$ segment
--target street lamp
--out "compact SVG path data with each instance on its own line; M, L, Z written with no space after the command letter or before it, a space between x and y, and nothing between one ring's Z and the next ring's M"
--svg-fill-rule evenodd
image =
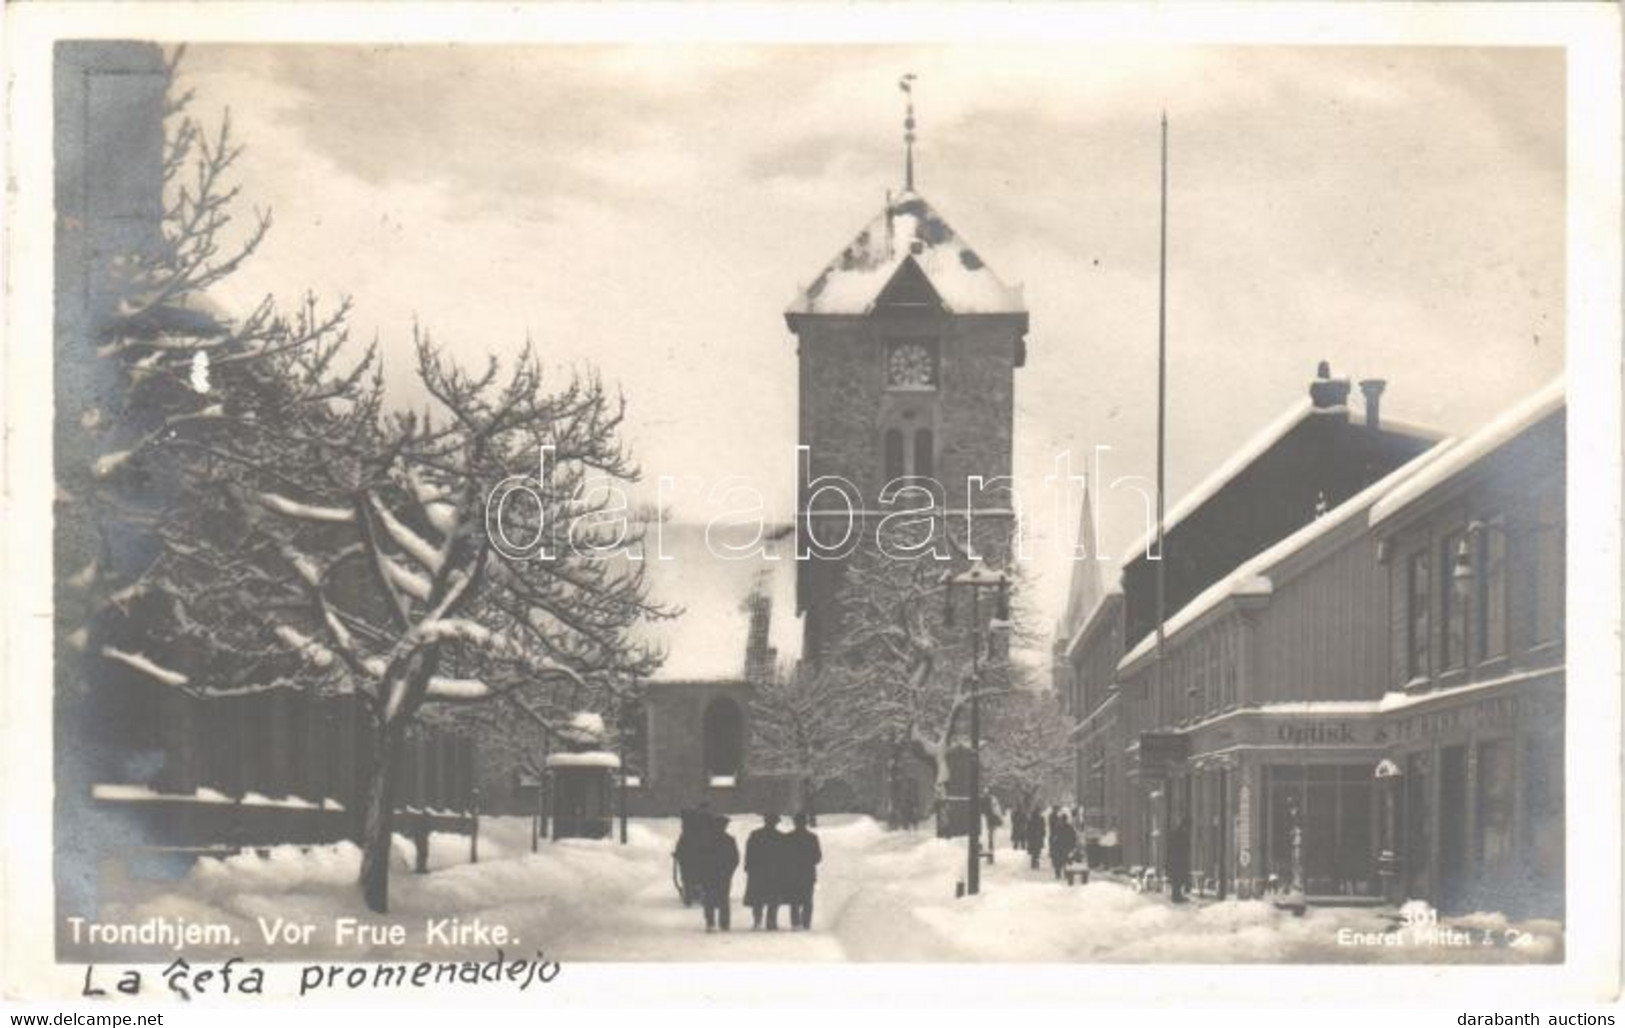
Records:
M980 770L980 687L981 663L991 632L1009 630L1009 588L1011 579L1007 572L990 568L981 557L976 557L969 569L954 576L945 572L941 579L945 593L945 626L954 627L954 594L956 589L968 589L971 595L972 667L970 675L971 698L970 711L971 755L966 891L973 896L979 892L981 853L982 812ZM992 619L984 624L982 617L981 594L984 589L993 589L995 602Z

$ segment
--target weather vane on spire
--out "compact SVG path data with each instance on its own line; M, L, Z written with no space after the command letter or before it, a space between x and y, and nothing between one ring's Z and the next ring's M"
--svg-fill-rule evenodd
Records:
M912 95L912 85L918 76L910 71L901 77L898 84L901 91L908 96L905 121L905 190L911 193L914 189L914 161L913 148L916 137L914 132L916 125Z

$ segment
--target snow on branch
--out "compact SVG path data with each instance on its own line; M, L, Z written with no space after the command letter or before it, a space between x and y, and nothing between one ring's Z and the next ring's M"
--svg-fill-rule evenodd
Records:
M444 558L440 550L395 516L376 495L369 494L369 501L385 530L393 542L422 566L432 572L438 572L441 568Z
M273 492L260 492L257 498L262 505L281 515L299 519L330 523L353 523L355 516L353 511L345 508L317 505L296 501Z
M281 641L320 668L325 668L331 665L335 658L331 650L316 640L287 624L280 624L274 627L274 633Z
M124 651L109 645L102 647L101 651L103 656L121 663L172 687L185 687L189 681L188 675L162 667L143 654Z
M419 600L427 600L432 590L432 584L429 578L405 566L398 561L380 552L379 557L380 566L392 585L401 591Z
M432 676L429 681L427 695L428 699L473 700L488 698L494 694L492 689L482 680L469 678L455 678L443 676Z

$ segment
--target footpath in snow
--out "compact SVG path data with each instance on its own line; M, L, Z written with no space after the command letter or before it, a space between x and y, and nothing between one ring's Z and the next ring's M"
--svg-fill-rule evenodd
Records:
M410 873L410 847L399 839L388 921L408 926L406 946L339 949L321 944L336 917L378 921L363 908L355 885L360 851L348 844L201 861L181 880L148 884L129 902L108 906L100 920L133 923L155 916L232 925L241 943L228 955L287 960L463 959L490 955L423 944L425 919L450 917L504 924L519 939L509 952L526 955L538 949L561 961L703 961L1380 962L1548 962L1562 960L1561 925L1548 920L1510 924L1498 913L1453 918L1449 925L1469 941L1449 943L1452 936L1392 945L1374 941L1398 927L1392 910L1312 908L1301 918L1259 901L1222 901L1178 906L1112 881L1065 887L1002 844L994 866L984 866L981 896L955 900L954 891L965 870L964 841L939 840L926 833L888 832L869 818L835 817L819 826L823 852L812 932L753 932L743 905L744 875L735 876L732 932L706 934L700 909L682 907L671 881L671 856L677 820L637 820L630 825L629 842L566 840L529 852L529 824L522 818L483 821L479 864L467 864L468 842L460 836L435 836L429 875ZM316 944L294 950L264 943L258 918L317 923ZM736 816L728 827L741 846L757 819Z

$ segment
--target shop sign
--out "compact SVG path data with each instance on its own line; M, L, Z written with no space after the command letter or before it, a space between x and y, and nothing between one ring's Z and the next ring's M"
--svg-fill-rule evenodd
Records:
M1142 733L1140 737L1139 756L1139 767L1142 774L1156 776L1169 774L1190 756L1190 737L1179 733Z
M1474 703L1436 710L1395 721L1389 732L1393 742L1402 742L1415 739L1429 739L1459 731L1489 730L1560 716L1558 703L1549 695L1510 693Z
M1276 740L1284 744L1305 746L1322 745L1357 745L1363 741L1358 737L1356 723L1349 721L1305 721L1283 723L1276 726Z

